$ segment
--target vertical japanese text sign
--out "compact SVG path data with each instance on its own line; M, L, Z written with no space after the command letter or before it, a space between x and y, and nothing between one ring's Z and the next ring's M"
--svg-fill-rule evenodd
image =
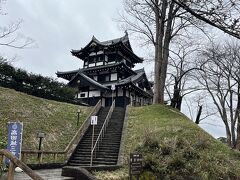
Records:
M15 156L19 159L20 159L21 155L22 138L22 136L23 124L19 122L9 122L8 125L8 141L7 150L9 151ZM6 164L9 164L9 159L6 159Z
M132 153L130 155L130 159L129 174L130 180L132 180L132 176L135 175L137 175L137 180L139 180L139 177L142 171L143 167L143 158L142 154L138 154Z

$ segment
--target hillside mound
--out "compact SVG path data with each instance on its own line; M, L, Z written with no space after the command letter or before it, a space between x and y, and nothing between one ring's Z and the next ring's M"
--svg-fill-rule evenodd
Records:
M143 154L144 160L144 172L140 179L240 179L240 152L232 150L224 144L215 139L203 130L181 113L169 107L161 105L150 105L152 106L138 107L130 107L128 117L128 123L125 136L124 147L124 167L121 169L114 172L99 172L95 175L100 179L127 179L128 175L128 162L130 153L135 152Z
M12 121L18 121L23 122L23 145L22 149L29 149L36 150L38 146L39 139L37 137L37 132L43 132L47 135L43 140L43 150L49 150L60 151L64 150L75 133L79 127L77 127L77 110L81 108L80 121L80 126L90 112L91 108L65 103L54 101L36 97L10 89L6 88L0 87L0 148L5 148L7 140L7 122Z

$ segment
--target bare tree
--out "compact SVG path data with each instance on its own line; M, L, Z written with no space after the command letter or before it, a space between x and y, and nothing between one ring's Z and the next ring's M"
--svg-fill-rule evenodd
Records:
M3 9L3 4L7 1L5 0L0 0L0 14L3 15L4 14Z
M170 51L168 74L166 86L166 90L170 98L172 107L181 110L181 108L183 97L196 91L200 90L196 83L193 79L191 75L195 71L200 69L195 66L195 57L197 53L198 49L198 44L191 40L187 40L182 38L177 40L178 41L174 43L173 47L174 51Z
M125 11L128 16L122 15L122 20L126 25L126 29L139 34L142 35L142 40L144 40L144 44L153 44L155 51L155 57L154 61L155 65L154 90L154 103L163 103L164 99L164 88L165 84L169 53L169 48L172 38L177 35L183 35L180 30L184 29L191 24L196 25L194 17L219 29L235 37L240 38L240 28L239 8L239 4L238 0L228 0L224 1L220 0L208 0L204 1L194 0L153 0L125 0Z
M228 34L237 38L240 39L240 19L239 15L240 11L240 1L238 0L206 0L202 1L196 0L173 0L177 5L184 9L192 15L200 20L201 20L212 26L217 28Z
M4 26L0 25L0 46L4 46L8 47L21 49L25 48L30 47L34 44L34 40L19 33L19 30L23 20L19 20L12 23L11 22L8 26ZM0 0L0 15L4 16L8 15L7 14L3 12L3 4L6 3L6 0Z
M169 52L170 43L174 37L181 34L180 31L184 29L192 24L188 19L192 17L186 15L184 11L180 11L178 6L173 1L165 0L126 0L124 5L126 14L122 14L120 21L124 24L126 29L132 32L140 34L142 38L144 44L149 44L153 45L155 51L154 64L154 103L164 103L164 89L165 85L167 68L168 64Z
M211 106L209 102L205 92L204 91L200 91L198 92L194 92L191 96L190 98L185 98L184 100L186 104L187 109L191 119L197 124L200 124L202 121L207 119L208 118L217 114L217 112L215 108ZM213 124L205 122L205 124L216 126L216 124Z
M211 43L207 49L201 52L201 57L199 60L199 62L202 66L203 71L199 71L197 78L199 82L206 90L210 95L216 107L225 126L227 138L228 145L235 148L239 142L240 135L237 134L238 140L236 137L236 133L235 129L237 124L239 128L239 114L240 108L239 104L240 98L239 99L240 74L239 70L240 66L240 55L239 50L240 46L237 44L232 42L223 44Z

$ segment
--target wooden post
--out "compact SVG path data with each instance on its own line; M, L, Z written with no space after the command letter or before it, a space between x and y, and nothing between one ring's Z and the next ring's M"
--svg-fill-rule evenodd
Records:
M58 161L57 160L57 153L54 153L54 162Z
M25 158L26 154L24 153L23 152L21 158L22 162L25 162Z
M64 155L64 161L66 161L68 156L68 152L65 152Z
M4 159L4 155L0 155L1 159L0 161L1 165L3 165Z
M39 159L38 157L39 163L40 164L42 164L43 157L43 153L41 153L43 152L39 153Z
M10 161L10 164L7 177L7 180L14 180L14 173L15 167L14 163Z

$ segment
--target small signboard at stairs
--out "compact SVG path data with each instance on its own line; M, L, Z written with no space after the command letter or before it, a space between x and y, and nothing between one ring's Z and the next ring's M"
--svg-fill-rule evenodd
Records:
M91 125L97 125L98 116L91 116Z
M129 170L129 174L130 180L134 179L133 178L133 176L137 176L136 179L139 180L140 175L142 171L143 162L143 158L142 154L131 153L130 156Z

